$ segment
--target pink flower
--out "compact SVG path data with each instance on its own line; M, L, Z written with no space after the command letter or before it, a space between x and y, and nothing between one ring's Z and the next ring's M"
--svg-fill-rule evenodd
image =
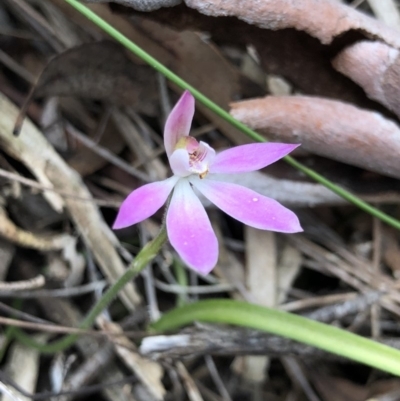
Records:
M191 124L194 113L194 97L186 90L167 119L164 132L164 143L169 162L174 175L166 180L145 185L133 191L122 204L113 227L119 229L141 222L152 215L164 205L172 190L173 194L167 211L166 220L167 231L170 242L173 247L188 266L203 274L209 273L217 263L218 255L218 242L205 210L192 188L195 188L224 212L247 225L260 229L289 233L293 233L303 231L295 214L274 200L261 195L247 188L218 180L218 174L250 172L261 169L285 156L299 145L275 143L257 143L234 147L217 154L208 144L189 136Z

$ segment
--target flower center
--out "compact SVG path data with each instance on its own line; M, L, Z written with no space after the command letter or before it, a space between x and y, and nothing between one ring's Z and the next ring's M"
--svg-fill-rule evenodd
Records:
M188 136L180 138L175 147L175 149L185 149L189 156L189 172L193 174L198 174L201 179L205 178L208 173L210 163L212 163L215 157L215 151L209 145L204 142L198 142L195 138Z

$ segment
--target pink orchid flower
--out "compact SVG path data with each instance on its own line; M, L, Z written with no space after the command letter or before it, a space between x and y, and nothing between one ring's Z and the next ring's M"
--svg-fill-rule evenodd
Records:
M268 198L242 186L218 180L218 174L250 172L261 169L285 156L299 145L276 143L256 143L239 146L218 153L206 143L189 136L190 128L194 113L194 97L186 90L171 112L166 122L164 133L164 143L169 162L174 175L166 180L147 184L133 191L122 204L113 227L115 229L120 229L140 222L151 216L164 205L171 192L173 192L166 216L166 226L170 243L187 265L203 275L209 273L217 263L218 255L218 242L206 212L193 190L195 188L224 212L243 223L259 229L288 233L293 233L303 231L296 215L273 199Z

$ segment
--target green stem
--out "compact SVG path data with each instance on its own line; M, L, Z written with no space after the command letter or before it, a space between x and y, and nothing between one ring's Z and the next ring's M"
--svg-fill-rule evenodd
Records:
M212 101L195 88L175 74L149 54L142 49L84 5L76 0L64 0L129 50L142 59L167 78L183 89L189 90L195 98L211 110L247 135L254 140L260 142L266 142L265 138L244 124L234 118L226 111ZM344 199L366 212L395 228L400 230L400 221L388 215L369 204L350 192L340 187L316 172L300 163L289 156L283 159L290 165L301 171L308 176L317 182L325 186Z
M179 285L184 288L187 288L188 284L188 280L187 273L181 261L176 258L174 258L173 264L176 280ZM188 298L187 294L183 293L179 293L177 296L177 305L175 306L179 307L184 305L188 302Z
M256 329L278 335L307 344L311 345L326 351L351 359L396 375L400 375L400 351L395 349L344 330L289 313L239 301L229 300L208 300L182 306L167 313L156 322L151 325L151 329L157 332L162 332L179 328L195 321L224 323Z
M165 225L162 225L160 232L152 241L145 245L136 257L127 270L106 292L81 323L78 328L87 329L92 326L96 318L113 300L118 294L121 289L146 267L147 265L158 253L167 240L167 234ZM23 332L19 330L14 334L19 341L27 345L38 349L44 353L57 353L69 347L76 341L79 336L75 334L65 336L61 339L50 344L41 344L35 341Z

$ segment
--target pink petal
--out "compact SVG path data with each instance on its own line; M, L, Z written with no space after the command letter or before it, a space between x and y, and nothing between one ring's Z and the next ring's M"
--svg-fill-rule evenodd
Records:
M166 122L164 130L164 143L167 155L169 158L172 153L176 144L181 137L190 135L189 134L195 108L195 100L189 91L185 91L169 115Z
M166 219L168 236L171 244L175 249L186 264L190 267L202 274L208 274L216 264L218 259L218 244L217 239L204 208L198 198L194 193L187 179L181 179L176 185L168 210Z
M120 208L116 219L113 226L113 229L121 229L133 225L146 219L155 213L159 209L162 207L179 178L174 176L163 181L156 182L145 185L135 190L125 199Z
M265 197L251 190L239 185L206 179L202 180L197 177L191 177L190 182L206 197L224 212L247 225L260 229L275 231L280 232L291 233L303 231L296 215L291 211L283 206L275 200Z
M217 154L215 161L210 167L210 173L238 173L254 171L265 167L275 162L285 156L300 145L296 144L272 143L253 143L240 146L234 147Z

